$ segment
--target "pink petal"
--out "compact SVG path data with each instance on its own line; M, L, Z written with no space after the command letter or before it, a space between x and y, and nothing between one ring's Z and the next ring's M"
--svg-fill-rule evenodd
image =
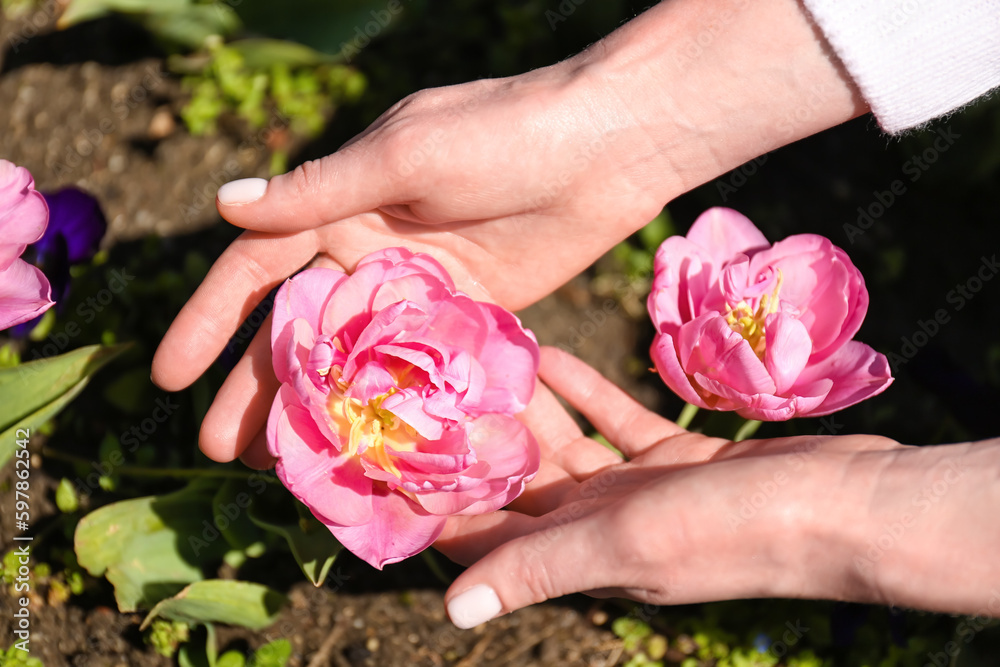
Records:
M808 416L822 416L848 407L882 392L892 383L891 371L886 357L865 344L855 341L849 341L835 353L818 363L808 366L799 379L799 383L804 385L825 378L832 380L833 386L823 403Z
M519 319L513 314L494 304L478 303L487 325L485 342L475 355L485 375L485 385L475 405L479 411L512 414L522 411L530 401L534 391L536 377L540 361L540 351L536 338L532 332L523 328ZM464 401L463 407L468 406L468 401Z
M656 336L651 347L650 354L659 375L671 390L686 402L702 408L710 407L696 390L689 377L680 366L677 347L671 335L664 333Z
M737 254L722 270L720 276L720 284L722 293L726 301L730 306L734 306L744 300L744 296L747 291L750 278L749 274L750 262L749 257L743 254Z
M5 269L0 270L0 330L34 319L53 305L50 295L50 285L43 273L37 268L16 257ZM5 161L0 160L0 165Z
M654 262L654 277L647 305L649 311L658 332L674 335L680 326L702 314L702 305L711 291L721 267L713 265L711 259L704 249L684 237L674 236L668 238L657 251Z
M776 386L775 394L782 395L793 386L809 360L812 350L812 342L804 324L798 320L785 314L777 313L768 317L766 321L766 334L765 365Z
M439 386L445 381L454 387L467 386L461 407L473 415L496 412L511 414L524 410L532 395L539 361L538 344L531 332L524 330L516 316L495 305L475 301L459 292L451 299L434 304L423 326L408 329L393 339L394 343L412 349L420 345L435 362L435 372L428 371L433 382ZM464 382L458 378L467 369L468 375Z
M809 394L786 396L778 396L767 394L743 394L717 381L699 374L695 378L708 391L719 397L719 404L714 409L733 410L746 419L755 419L765 421L784 421L794 417L808 415L817 406L822 403L832 385L830 381L815 383L808 388L815 391L815 395Z
M391 451L401 475L398 483L403 489L414 494L429 491L465 491L479 484L481 479L485 477L490 468L488 463L478 460L475 450L470 448L465 428L452 428L444 431L440 439L434 441L418 440L414 451Z
M309 324L305 319L296 319L286 324L284 333L272 350L272 362L277 376L284 386L290 387L298 397L298 403L309 411L316 425L328 440L339 450L341 446L341 439L338 433L339 427L330 415L328 404L330 392L328 380L309 368L312 352L316 346L316 340Z
M466 419L479 411L470 409L465 401L460 400L462 396L447 386L440 388L425 387L423 393L424 402L423 409L429 414L442 419L456 421Z
M357 268L373 264L379 264L389 275L387 280L416 273L426 273L435 277L451 290L454 290L454 284L450 275L438 261L428 254L420 253L415 253L403 247L391 247L369 254L359 262Z
M466 435L464 430L451 430L444 433L442 438L433 442L423 442L418 445L419 450L410 452L400 452L396 454L401 466L414 475L434 476L441 475L453 475L463 472L478 462L475 450L469 449L466 445ZM454 446L449 446L449 440L454 442Z
M395 379L385 366L377 361L368 361L351 377L351 383L345 393L347 397L359 400L364 404L371 400L396 388Z
M427 313L411 302L402 301L376 313L357 333L353 347L343 368L343 377L348 383L353 382L355 373L365 364L376 359L376 348L386 344L391 344L409 337L412 330L418 330L425 326L428 318Z
M304 372L317 388L321 389L324 393L328 393L331 374L339 373L346 361L346 355L336 348L336 342L329 336L325 334L315 338L312 349L308 351L308 359L305 365L301 365L300 361L296 359L302 372ZM305 320L300 320L305 325Z
M752 397L747 407L737 410L738 414L744 418L765 421L784 421L789 419L808 415L823 402L833 382L828 381L824 383L817 383L809 389L816 391L816 395L794 395L789 397L765 395L760 394Z
M764 365L741 335L732 330L723 317L719 315L707 314L681 327L678 339L679 358L683 369L691 376L704 375L731 387L741 394L751 395L760 393L775 394L775 384Z
M813 362L823 358L834 352L856 335L866 315L869 304L869 295L862 274L851 262L847 255L839 248L833 247L835 260L839 266L843 266L846 277L840 286L841 292L836 295L815 295L814 300L818 302L838 300L843 300L843 309L845 313L834 336L827 340L820 336L818 331L810 334L814 341Z
M415 254L404 248L389 248L370 254L361 260L350 277L342 284L324 314L323 333L332 333L343 330L345 338L356 340L375 312L382 311L391 298L405 297L405 289L415 289L412 301L419 303L428 301L428 295L439 295L442 287L447 291L452 291L455 287L450 277L437 261L425 254ZM430 275L437 281L420 278L411 281L402 280L413 275ZM382 287L388 290L386 296L378 297ZM374 307L377 299L380 307ZM398 298L391 303L404 299Z
M784 280L779 297L782 303L794 304L798 312L796 316L806 327L813 341L814 361L832 353L856 334L867 311L868 297L863 278L846 254L824 237L811 234L803 234L790 237L775 244L773 248L757 253L751 260L752 271L762 271L768 268L780 269Z
M403 560L418 553L431 545L443 529L447 517L431 515L401 493L388 490L384 485L376 484L372 498L375 511L370 522L356 526L343 526L327 523L333 535L350 551L376 568L381 570L385 565Z
M272 349L278 345L277 341L283 335L289 322L295 319L305 319L317 336L322 333L322 315L335 291L348 278L343 272L326 268L314 268L305 270L286 281L279 289L275 297L272 320Z
M372 317L372 304L378 287L385 282L387 266L382 263L362 264L345 280L337 286L337 290L331 297L323 313L320 331L332 335L338 335L356 342Z
M372 303L372 312L378 312L400 301L408 301L416 304L425 310L429 309L434 303L450 297L453 291L436 276L425 273L416 273L389 280L378 287Z
M382 403L382 407L398 417L404 422L416 430L419 435L429 440L437 440L442 437L445 426L441 419L427 413L424 408L424 398L417 389L409 388L396 393L386 398Z
M286 487L322 520L343 525L359 525L370 521L373 513L371 480L365 477L356 457L340 455L338 451L319 429L310 413L298 404L298 397L290 387L283 385L279 390L272 407L267 426L269 453L277 458L276 473Z
M706 252L716 271L720 271L724 265L740 253L751 255L758 250L767 248L771 245L764 236L748 218L734 210L722 207L715 207L707 210L698 217L685 237Z
M530 431L514 418L503 415L486 415L475 420L470 426L469 436L479 461L487 463L489 467L488 471L478 484L466 491L428 492L416 494L416 500L429 512L444 516L456 514L474 515L494 511L508 504L522 492L525 484L533 478L539 468L540 454L538 445Z
M306 376L309 366L309 361L313 348L316 343L316 332L306 319L288 319L283 323L280 330L272 326L272 365L276 378L281 382L291 382L293 376Z
M7 269L24 251L28 245L37 241L42 237L47 226L49 214L47 205L43 196L34 189L34 181L27 169L17 166L6 160L0 160L0 270Z

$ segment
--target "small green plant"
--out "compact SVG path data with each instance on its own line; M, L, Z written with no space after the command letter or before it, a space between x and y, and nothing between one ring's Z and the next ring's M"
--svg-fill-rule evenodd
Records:
M44 667L42 661L36 657L32 657L29 653L13 646L5 651L0 648L0 667Z
M71 513L76 511L79 507L79 500L75 488L70 480L66 478L62 478L57 488L55 498L58 509L64 513Z
M660 662L667 652L668 644L667 638L659 634L654 633L653 629L646 623L630 616L617 618L612 624L612 630L618 637L622 639L625 650L631 654L625 667L662 667L664 663Z
M190 635L190 627L186 622L161 619L156 619L152 623L144 638L145 643L149 645L159 654L168 658L173 657L181 643L188 642Z
M779 662L779 658L770 652L761 652L755 648L748 648L740 647L733 650L725 657L718 661L717 667L775 667Z
M268 120L272 113L282 128L286 127L293 134L312 137L322 130L325 120L340 103L357 101L368 84L360 72L346 65L332 63L320 54L311 57L308 51L296 54L288 51L293 45L277 48L280 43L269 40L243 40L226 44L219 39L210 39L208 43L208 57L172 58L171 63L175 70L187 73L182 83L192 96L180 114L193 135L215 132L220 115L229 111L244 119L254 128L276 125Z
M253 655L249 663L251 667L285 667L292 653L292 646L288 639L278 639L261 646Z

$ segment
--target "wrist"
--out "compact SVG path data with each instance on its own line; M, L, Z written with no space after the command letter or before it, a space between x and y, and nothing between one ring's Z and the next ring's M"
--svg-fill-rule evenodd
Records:
M857 89L835 58L802 6L795 0L666 0L565 64L578 70L602 100L606 125L637 138L630 145L646 145L635 161L644 173L639 176L665 202L768 151L838 124L868 111Z
M1000 440L975 443L901 448L882 462L866 461L864 456L857 457L846 472L845 481L850 476L871 478L854 504L855 512L844 531L853 545L842 580L845 599L947 612L1000 616L1000 567L995 556L999 545L996 512L1000 505Z
M850 462L857 456L886 456L891 453L884 451L870 452L836 451L826 445L825 437L802 438L801 443L780 458L780 470L775 473L775 481L781 484L782 502L769 504L767 508L774 512L759 524L765 533L762 539L778 546L773 562L775 569L765 596L779 598L859 600L864 597L859 590L864 587L858 580L852 566L852 557L857 553L861 532L855 530L859 512L864 512L866 495L875 481L871 465L854 470ZM867 439L874 436L844 436Z

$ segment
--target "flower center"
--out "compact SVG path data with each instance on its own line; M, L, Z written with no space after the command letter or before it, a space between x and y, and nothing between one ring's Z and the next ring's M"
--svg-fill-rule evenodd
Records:
M753 298L749 304L745 299L733 306L726 302L727 313L726 321L734 331L740 334L750 345L757 357L763 359L766 346L765 328L767 316L779 310L779 295L783 280L781 270L778 268L776 284L771 294L762 294L755 309L752 304Z
M396 416L381 407L385 399L395 393L397 389L393 388L388 391L373 398L365 403L355 398L340 398L340 413L349 425L348 452L351 456L360 456L398 478L401 474L392 457L386 450L386 439L395 440L393 432L405 426Z

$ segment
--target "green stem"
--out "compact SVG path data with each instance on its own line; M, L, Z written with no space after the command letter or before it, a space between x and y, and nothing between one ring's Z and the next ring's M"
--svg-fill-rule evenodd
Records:
M446 586L450 586L453 580L445 574L434 555L430 549L426 549L421 552L421 556L432 573Z
M120 475L136 477L158 477L187 479L198 478L219 478L248 480L252 478L264 480L271 483L279 483L278 479L256 472L246 472L234 470L201 468L154 468L128 465L124 464L114 467L113 472ZM41 450L42 457L74 463L87 465L93 462L89 459L56 450L43 446Z
M677 426L681 428L687 429L695 416L699 410L698 406L686 402L685 405L676 421Z
M762 422L758 420L746 420L744 424L739 428L733 439L734 442L739 442L748 439L754 435Z

